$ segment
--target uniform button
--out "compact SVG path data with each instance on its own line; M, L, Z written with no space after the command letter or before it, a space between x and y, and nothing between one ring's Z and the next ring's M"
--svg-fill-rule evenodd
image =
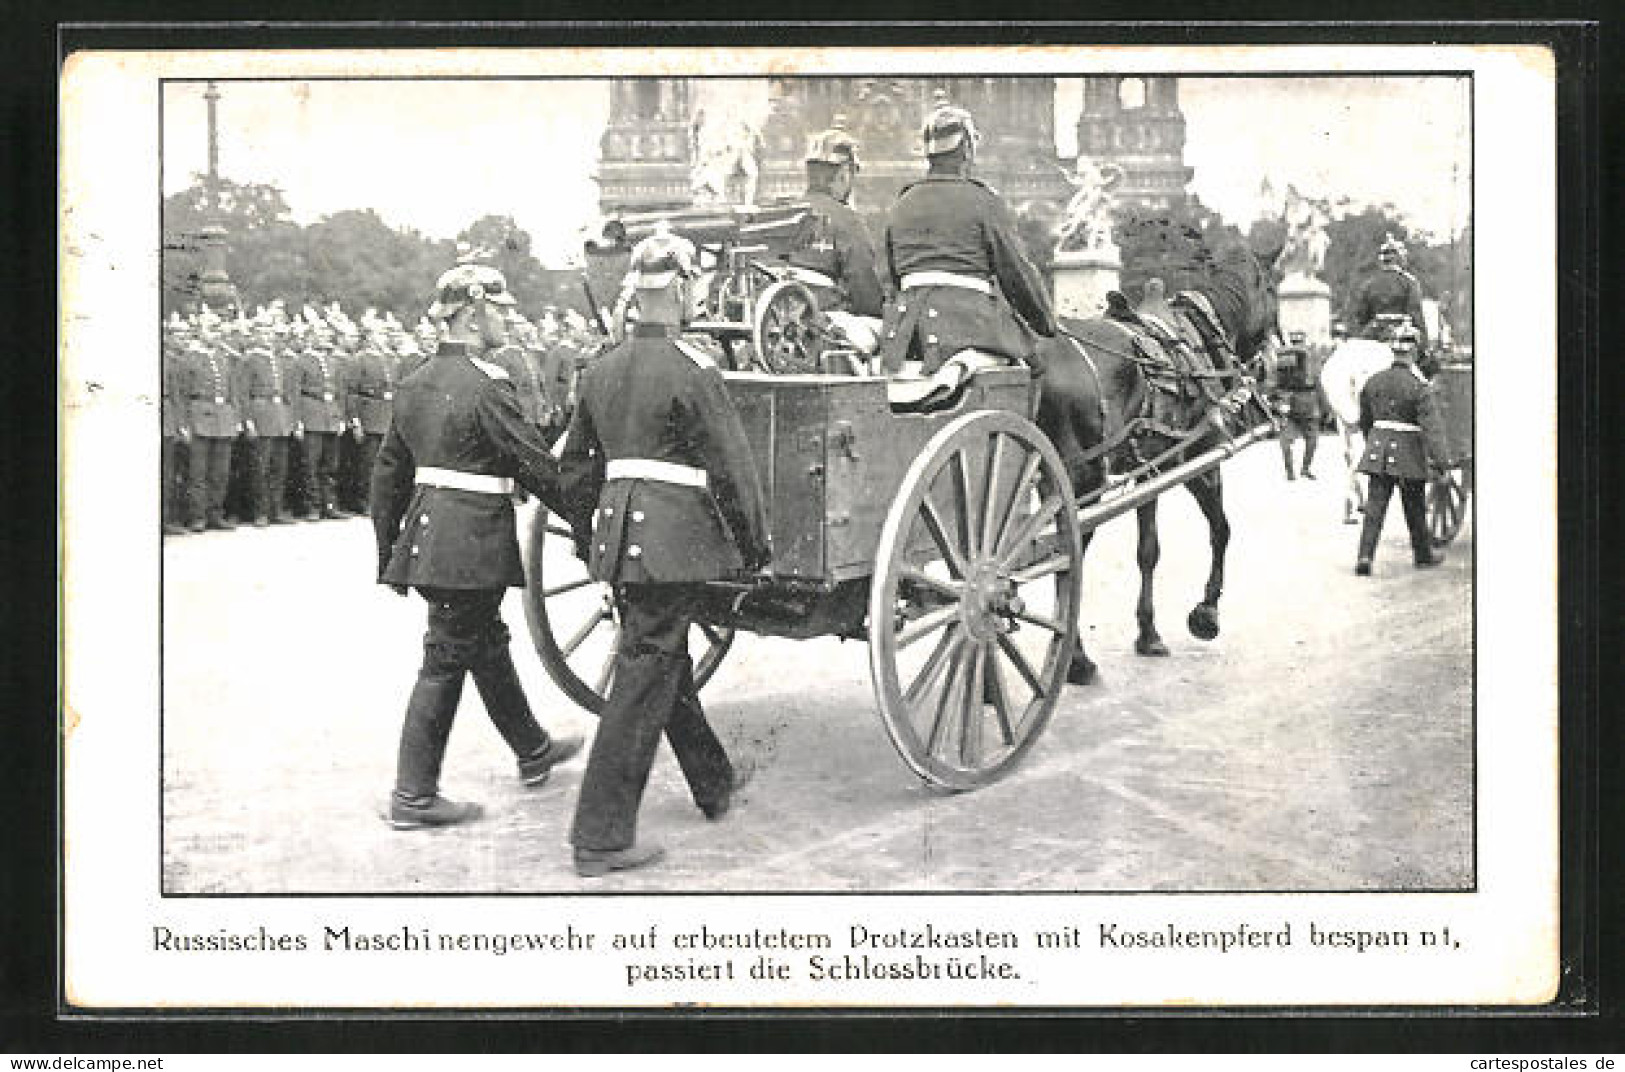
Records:
M899 312L906 312L908 305L900 303L897 308Z
M601 542L598 546L598 550L601 552L607 552L607 545Z
M927 312L927 316L933 318L938 316L938 311L934 309L929 309Z
M420 550L419 546L415 545L411 548L411 554L415 555L419 554Z
M609 507L602 508L602 513L606 516L613 516L613 509Z
M628 547L627 553L629 557L636 558L641 556L642 551L640 545L633 544Z
M420 523L424 525L428 524L430 519L428 514L423 514L420 518Z
M644 520L644 513L641 511L634 511L631 516L632 521L636 522L640 522Z
M934 344L938 342L937 336L933 335L928 335L926 341L929 343Z

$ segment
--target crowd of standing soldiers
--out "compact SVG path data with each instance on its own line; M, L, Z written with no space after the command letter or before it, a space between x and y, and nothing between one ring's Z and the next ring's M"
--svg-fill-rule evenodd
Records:
M191 315L172 314L163 328L162 516L165 535L350 517L367 513L371 469L391 419L395 389L438 347L438 330L425 318L410 330L392 315L367 311L354 321L337 305L290 314L281 302L275 302L248 315L223 318L206 309ZM577 373L598 344L583 317L549 309L536 325L514 310L509 318L509 344L490 356L509 373L525 416L553 438L564 431Z

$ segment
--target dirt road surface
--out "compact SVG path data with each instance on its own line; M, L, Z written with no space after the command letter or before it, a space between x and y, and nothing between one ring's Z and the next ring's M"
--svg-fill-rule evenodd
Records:
M1164 497L1158 620L1173 655L1151 660L1133 654L1134 524L1125 518L1101 530L1086 558L1083 636L1103 671L1097 685L1068 689L1046 734L1011 777L975 792L948 796L919 784L894 753L878 718L860 643L741 638L704 694L713 722L734 756L758 768L732 815L708 824L690 802L670 753L659 756L641 814L641 833L670 851L661 867L598 881L577 878L565 843L583 761L567 764L541 789L525 790L470 686L445 761L444 792L486 804L482 822L443 831L395 832L379 819L391 782L400 717L419 661L423 606L374 585L371 523L361 518L165 540L163 783L166 893L359 893L655 891L1198 891L1464 889L1473 884L1472 524L1439 570L1413 570L1397 503L1388 520L1374 579L1352 575L1356 528L1340 525L1341 464L1331 439L1317 458L1320 480L1285 482L1274 445L1259 445L1225 467L1233 532L1220 638L1203 644L1183 628L1207 571L1207 532L1189 496ZM594 719L558 694L529 647L517 590L504 606L522 676L541 721L552 730L591 733Z

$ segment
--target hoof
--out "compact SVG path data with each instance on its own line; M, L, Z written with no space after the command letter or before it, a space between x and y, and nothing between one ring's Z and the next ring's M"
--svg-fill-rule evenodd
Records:
M1218 636L1220 631L1218 612L1215 606L1203 603L1195 606L1188 617L1187 621L1188 629L1193 636L1204 641L1212 640Z
M1077 652L1072 657L1066 677L1068 683L1074 685L1087 685L1093 683L1097 675L1097 667L1093 660L1081 652Z
M1138 655L1151 657L1162 657L1170 655L1170 650L1159 636L1153 635L1149 637L1138 637L1135 643L1135 650Z

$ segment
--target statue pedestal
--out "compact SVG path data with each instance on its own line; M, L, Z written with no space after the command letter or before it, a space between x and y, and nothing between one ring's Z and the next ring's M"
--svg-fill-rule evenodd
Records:
M1303 332L1308 345L1322 347L1331 344L1331 299L1329 286L1318 278L1299 272L1291 272L1278 287L1279 320L1282 331L1289 334L1294 331Z
M1089 318L1101 315L1107 307L1106 295L1120 286L1121 260L1115 245L1084 251L1057 251L1053 260L1054 300L1056 311L1061 315L1077 318Z

